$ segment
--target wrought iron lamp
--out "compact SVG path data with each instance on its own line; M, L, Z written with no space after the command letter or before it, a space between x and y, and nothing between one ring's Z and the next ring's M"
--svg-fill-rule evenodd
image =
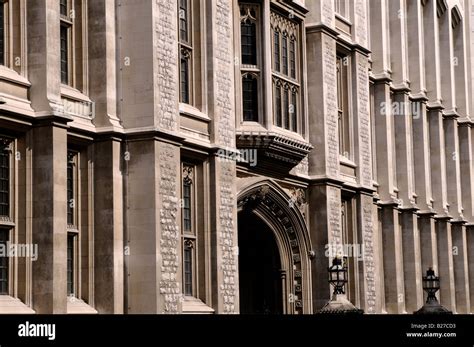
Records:
M452 314L452 312L441 306L437 299L436 294L440 289L440 278L437 276L431 267L423 278L423 289L427 294L427 299L425 305L419 310L414 313L416 314Z
M328 269L329 279L329 283L333 286L334 290L334 295L345 294L345 286L348 282L347 277L347 270L346 261L340 258L334 258L332 264Z
M333 259L332 264L328 269L329 278L328 282L334 287L332 299L321 309L320 314L363 314L364 311L355 307L347 298L345 291L345 286L348 282L347 258L337 257Z

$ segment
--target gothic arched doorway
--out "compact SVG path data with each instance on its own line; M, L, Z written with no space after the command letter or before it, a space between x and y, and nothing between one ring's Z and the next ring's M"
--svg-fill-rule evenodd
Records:
M262 220L250 213L244 211L239 214L239 256L240 312L243 314L283 314L283 289L281 261L280 252L272 231Z
M311 313L311 269L310 258L312 254L310 238L302 212L289 195L273 181L265 179L250 178L239 181L238 214L240 313L271 314L292 314Z

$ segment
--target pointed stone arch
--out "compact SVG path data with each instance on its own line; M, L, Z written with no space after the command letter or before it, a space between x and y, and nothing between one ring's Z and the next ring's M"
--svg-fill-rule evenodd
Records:
M240 180L238 187L238 210L239 214L245 211L254 215L262 220L272 230L280 252L282 267L285 272L285 286L284 305L287 313L302 314L312 314L311 281L311 261L314 256L309 233L304 217L297 204L292 203L291 197L276 183L272 180L266 179L255 179L251 178Z

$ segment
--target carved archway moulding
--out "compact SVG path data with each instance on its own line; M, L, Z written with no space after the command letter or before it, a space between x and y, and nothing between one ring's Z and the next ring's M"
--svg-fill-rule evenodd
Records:
M284 301L285 313L304 314L312 314L311 281L311 259L314 255L311 244L309 232L303 215L297 205L293 203L294 199L285 192L278 184L271 180L250 178L240 180L238 190L238 213L250 213L264 221L273 232L279 249L285 281L284 290Z

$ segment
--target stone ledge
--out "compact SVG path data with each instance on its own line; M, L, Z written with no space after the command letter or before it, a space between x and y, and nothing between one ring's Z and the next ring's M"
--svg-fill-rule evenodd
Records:
M10 296L4 295L0 295L0 314L35 314L36 312L32 309L26 305L20 300L18 298L14 298Z
M185 314L214 314L215 310L205 304L200 300L196 298L192 297L185 297L182 306L182 313Z
M74 297L68 297L67 302L67 314L98 314L97 310L90 306L82 300Z

